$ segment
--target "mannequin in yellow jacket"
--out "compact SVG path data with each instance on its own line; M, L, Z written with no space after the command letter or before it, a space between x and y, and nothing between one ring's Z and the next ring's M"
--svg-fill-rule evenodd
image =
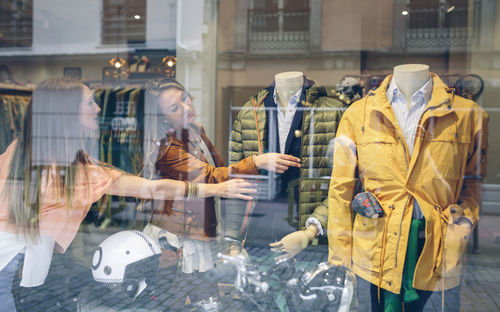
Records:
M334 162L329 193L328 237L330 264L349 266L359 277L377 287L396 295L401 294L412 221L420 214L425 221L424 230L420 234L423 238L412 278L411 287L419 291L442 291L456 287L460 284L461 260L471 228L478 222L482 180L486 171L487 129L488 115L475 103L447 92L446 85L434 74L428 73L428 67L413 67L413 77L409 67L401 68L402 74L409 76L407 88L396 83L402 94L412 106L415 88L424 81L426 69L431 80L431 91L418 122L413 138L413 152L409 151L408 136L396 116L393 104L387 97L387 90L393 80L392 75L388 76L379 88L351 106L345 113L339 126L335 143ZM373 193L380 203L384 211L383 216L377 219L366 218L358 214L353 221L353 213L350 205L357 179L356 171L366 191ZM395 79L398 75L396 66Z

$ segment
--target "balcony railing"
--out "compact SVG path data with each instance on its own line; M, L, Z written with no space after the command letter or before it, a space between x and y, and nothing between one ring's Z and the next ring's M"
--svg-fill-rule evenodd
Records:
M253 10L248 10L248 47L250 52L255 53L271 53L298 52L308 50L310 41L309 28L310 11L292 11L278 10L274 12Z
M472 47L476 45L479 38L479 23L480 1L475 0L472 8L474 12L469 12L468 7L460 7L446 8L441 6L433 8L409 8L409 14L406 32L406 48L411 49L451 49L460 50ZM472 24L468 24L468 20L469 13L472 13Z

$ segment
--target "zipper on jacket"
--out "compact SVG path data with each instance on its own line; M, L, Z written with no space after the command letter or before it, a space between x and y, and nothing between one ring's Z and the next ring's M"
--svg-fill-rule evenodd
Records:
M395 267L397 268L398 251L401 235L402 223L404 216L404 210L400 221L399 228L399 234L395 251ZM406 149L405 144L406 143L402 142L401 136L399 136L401 142L403 146L404 154L405 161L407 166L407 171L409 170L409 166L408 159L406 153ZM409 194L405 203L404 209L407 209L406 208L411 195ZM436 108L450 101L448 98L446 101L444 101L436 106ZM422 114L422 115L428 110L432 108L428 107Z
M398 252L399 244L401 236L402 223L404 216L404 211L406 208L411 195L408 195L403 211L399 226L399 233L396 247L395 252L395 267L397 267ZM407 154L407 150L405 144L401 135L398 135L398 141L400 141L402 145L404 154L404 157L407 169L406 175L408 174L409 166L409 164Z
M407 174L409 169L409 164L407 155L407 151L405 146L405 142L403 142L403 138L402 140L401 136L398 136L399 140L400 140L403 147L404 153L405 162L407 167Z
M426 108L422 114L422 115L421 119L422 118L424 114L428 111L432 109L436 109L443 105L444 104L448 103L449 101L451 106L452 103L450 99L448 99L446 100L435 106Z

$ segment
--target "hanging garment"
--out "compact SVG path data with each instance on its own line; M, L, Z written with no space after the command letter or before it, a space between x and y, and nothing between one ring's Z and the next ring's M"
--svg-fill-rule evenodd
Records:
M20 95L0 94L0 153L3 153L12 142L22 132L22 126L27 108L31 97L30 95Z

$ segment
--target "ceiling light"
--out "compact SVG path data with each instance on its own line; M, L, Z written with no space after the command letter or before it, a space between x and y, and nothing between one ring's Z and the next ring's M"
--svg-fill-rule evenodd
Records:
M163 69L167 77L174 77L175 75L175 71L176 61L177 63L176 57L172 55L168 55L162 59L161 63L164 67Z
M109 61L110 65L118 69L122 68L126 66L126 62L124 58L120 57L114 57Z

